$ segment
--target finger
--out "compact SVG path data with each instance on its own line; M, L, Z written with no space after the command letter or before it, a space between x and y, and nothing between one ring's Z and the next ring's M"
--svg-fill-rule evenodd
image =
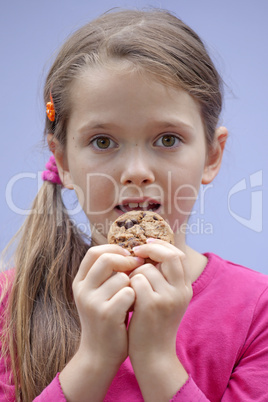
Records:
M181 250L175 246L165 241L159 239L151 238L150 238L146 241L150 244L161 244L173 251L178 252L179 259L178 261L177 257L172 258L172 260L176 265L175 261L177 260L178 265L181 267L184 273L184 278L186 286L190 286L191 288L192 283L190 266L189 265L187 255ZM163 264L161 267L163 271Z
M148 238L146 241L147 244L157 244L162 245L170 249L171 250L175 250L179 252L182 257L184 256L185 258L185 253L179 248L176 246L175 245L163 240L154 238Z
M143 258L149 258L157 262L163 262L163 258L164 259L172 258L175 254L181 256L181 259L185 258L185 254L181 250L167 242L157 239L148 239L146 244L141 245L137 246L132 249L135 254L136 255Z
M116 315L121 316L122 323L125 323L126 315L126 314L135 301L135 294L134 290L130 287L129 286L121 289L107 302L110 305L111 313Z
M135 255L145 258L149 258L161 264L160 266L160 270L163 275L168 282L173 285L178 285L182 280L186 285L186 281L188 284L189 272L185 272L183 265L183 260L185 259L185 255L182 251L166 242L160 241L158 240L154 242L149 242L148 244L133 248Z
M163 275L171 285L176 286L182 284L186 286L188 286L188 271L186 276L185 274L186 270L184 268L184 263L185 262L181 261L180 256L176 256L171 260L167 262L166 262L161 265L161 268Z
M114 275L113 275L99 287L98 291L99 297L101 301L105 301L109 300L119 291L123 288L129 286L130 284L130 280L128 275L124 273L120 272L119 272Z
M130 284L133 289L134 289L136 297L135 299L134 310L134 312L137 306L139 309L139 306L145 307L147 301L152 299L154 292L151 286L146 277L142 274L137 274L130 279Z
M95 289L104 283L107 279L111 277L114 272L128 272L133 270L143 263L144 260L140 258L131 256L124 256L117 254L104 253L97 259L88 272L84 280L87 285L89 289Z
M164 288L165 288L167 283L166 280L160 271L152 264L145 264L140 267L136 268L129 276L130 280L136 276L141 274L146 278L152 289L152 290L157 292L158 293L162 293Z
M92 247L88 250L81 263L78 272L76 276L76 279L78 282L83 280L87 274L89 269L100 256L101 255L108 252L121 255L126 256L130 255L129 251L119 246L115 245L111 245L105 244L107 245L96 246Z
M149 238L148 240L147 238L147 243L157 244L161 244L170 249L170 250L177 251L179 254L179 259L178 263L181 267L184 273L184 278L186 286L187 286L191 287L192 283L190 266L189 265L187 257L185 253L181 250L175 246L165 241L158 239L153 238ZM174 263L175 261L175 257L173 261Z

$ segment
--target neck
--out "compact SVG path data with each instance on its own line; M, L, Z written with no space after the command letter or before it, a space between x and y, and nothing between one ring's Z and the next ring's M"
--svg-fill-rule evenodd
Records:
M187 245L185 241L185 236L181 235L183 234L175 234L175 244L177 248L178 248L185 253L186 257L186 265L187 263L186 269L190 269L191 281L192 283L196 281L201 274L205 268L207 264L207 259L204 255L200 253L188 246Z
M186 251L185 253L187 257L189 269L191 270L191 279L192 283L195 282L202 273L205 268L207 264L207 257L191 248L188 246L186 246Z

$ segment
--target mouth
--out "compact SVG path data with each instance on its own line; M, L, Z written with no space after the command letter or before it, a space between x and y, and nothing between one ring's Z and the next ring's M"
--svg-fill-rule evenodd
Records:
M124 213L131 211L141 211L139 210L145 211L149 211L156 212L160 209L161 205L161 204L154 200L148 199L146 200L140 200L142 201L134 200L127 200L122 203L123 204L118 205L115 207L119 212Z

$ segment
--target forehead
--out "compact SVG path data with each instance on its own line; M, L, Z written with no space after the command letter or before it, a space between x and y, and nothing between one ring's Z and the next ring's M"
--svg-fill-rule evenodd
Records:
M85 116L89 119L93 116L101 120L117 119L128 120L133 124L137 124L145 119L154 119L157 117L165 119L177 116L189 124L199 125L201 120L201 116L199 103L185 91L180 88L165 85L161 82L153 75L140 69L129 68L125 65L116 68L99 66L88 67L82 71L80 75L73 81L70 93L71 107L71 112L70 119L75 118L80 119Z

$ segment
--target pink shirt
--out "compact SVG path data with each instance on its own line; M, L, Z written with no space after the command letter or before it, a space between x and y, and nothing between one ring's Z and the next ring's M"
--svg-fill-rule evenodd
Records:
M206 268L201 275L193 285L193 297L181 323L177 336L177 353L180 360L191 377L173 398L171 402L180 401L184 402L221 401L227 402L240 401L253 401L264 402L268 400L268 276L262 274L224 260L212 253L206 254L208 261ZM127 401L132 402L143 400L129 358L121 366L109 389L105 398L105 402ZM57 376L34 401L38 402L66 402ZM9 385L3 361L0 361L0 400L10 402L15 400L13 384ZM5 307L5 301L1 306L0 317Z

